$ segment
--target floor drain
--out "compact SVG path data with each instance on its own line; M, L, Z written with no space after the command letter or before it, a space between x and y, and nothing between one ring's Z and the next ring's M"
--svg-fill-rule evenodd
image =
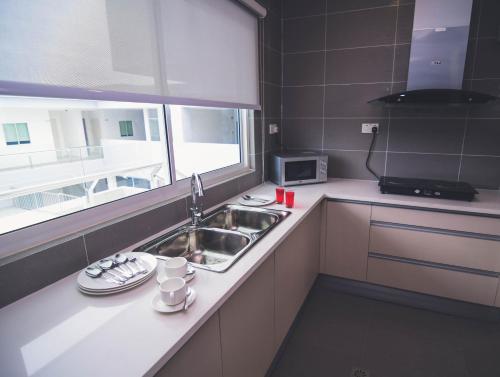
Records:
M370 374L368 370L357 367L353 367L351 372L350 377L370 377Z

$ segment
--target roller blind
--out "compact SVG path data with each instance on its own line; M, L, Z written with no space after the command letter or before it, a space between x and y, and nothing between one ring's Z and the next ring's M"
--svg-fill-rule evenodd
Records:
M141 94L163 97L165 102L203 104L207 101L219 102L223 105L239 104L254 108L259 106L258 82L257 18L245 8L230 0L1 0L0 6L0 79L4 93L19 83Z

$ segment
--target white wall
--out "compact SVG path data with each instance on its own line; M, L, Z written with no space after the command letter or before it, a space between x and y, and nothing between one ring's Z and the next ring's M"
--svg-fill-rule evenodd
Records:
M57 150L58 149L81 147L85 147L86 145L85 137L82 119L82 111L78 110L67 110L63 111L49 111L49 114L52 121L54 134L54 142Z
M102 145L102 140L105 139L130 140L146 140L145 125L143 113L142 109L135 110L119 109L101 109L98 111L84 111L83 114L87 124L94 128L98 126L100 130L99 139L99 144L88 143L91 145ZM120 134L119 121L123 120L131 120L133 124L133 137L121 137Z

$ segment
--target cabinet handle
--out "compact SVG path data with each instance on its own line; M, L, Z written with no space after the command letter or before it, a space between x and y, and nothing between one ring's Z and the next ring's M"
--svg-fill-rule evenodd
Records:
M499 272L483 270L465 267L457 266L434 262L424 261L408 258L393 256L379 253L375 252L369 252L367 257L378 259L394 261L402 263L428 267L451 271L453 271L471 274L498 278L500 274Z
M437 228L426 227L414 225L402 224L397 223L385 222L375 220L371 220L369 225L379 227L400 229L430 233L446 235L463 237L494 241L500 241L500 236L477 233L461 231L445 229Z

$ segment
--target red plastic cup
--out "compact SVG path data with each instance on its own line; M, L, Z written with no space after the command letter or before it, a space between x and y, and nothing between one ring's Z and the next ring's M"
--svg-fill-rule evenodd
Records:
M287 208L293 208L294 206L294 191L287 191L285 194L285 204Z
M284 199L284 195L285 191L283 187L277 187L276 190L276 201L278 204L282 204Z

